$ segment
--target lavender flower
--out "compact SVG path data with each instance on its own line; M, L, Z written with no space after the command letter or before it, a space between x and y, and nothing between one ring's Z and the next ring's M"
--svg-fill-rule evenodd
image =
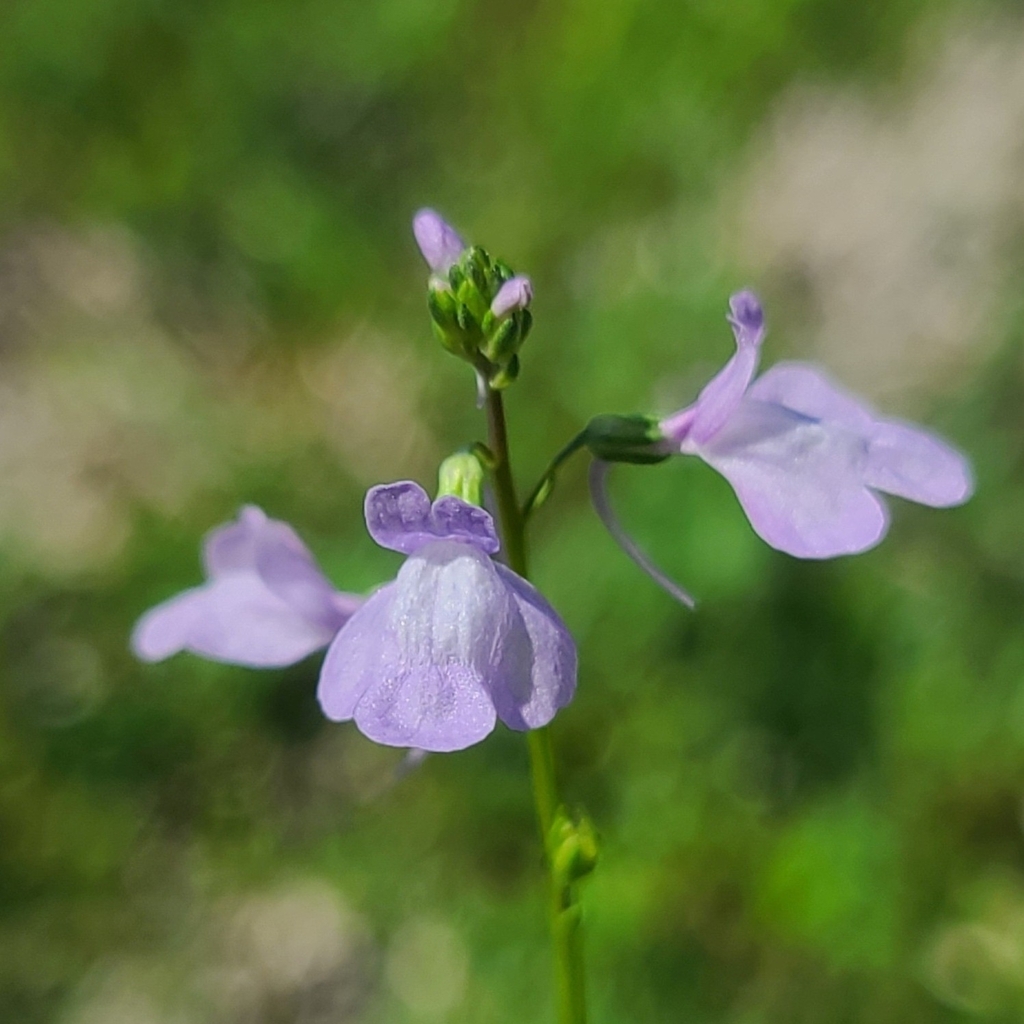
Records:
M953 506L965 502L974 489L970 467L964 456L935 435L919 427L879 416L865 403L839 388L814 366L796 362L780 362L752 383L765 330L761 305L751 292L740 292L730 299L731 320L738 352L701 393L694 405L661 422L661 430L680 453L697 455L728 479L755 531L771 546L800 558L825 558L863 551L876 545L888 531L888 509L879 491L935 507Z
M920 427L878 416L867 404L842 390L814 365L796 362L779 363L754 381L765 329L762 307L754 294L746 290L730 297L730 319L738 350L722 370L704 387L695 403L652 426L649 452L696 455L723 475L732 486L755 532L771 546L799 558L820 559L865 551L880 542L889 527L888 509L879 491L936 507L954 506L968 500L974 488L967 458L936 436ZM692 606L692 598L658 571L619 526L609 505L605 485L607 465L599 460L592 470L591 480L596 510L618 541L638 563L677 598Z
M423 489L410 481L371 488L364 503L368 530L377 544L408 556L394 581L377 590L338 633L327 654L317 693L326 716L339 721L353 719L363 734L380 743L440 752L463 749L491 733L499 717L511 729L525 730L544 726L575 694L577 658L574 641L555 611L529 583L490 557L498 551L499 542L489 513L450 494L431 503Z
M326 647L363 601L361 597L336 591L320 571L306 547L288 524L268 518L257 506L245 506L235 522L215 528L203 542L203 559L208 582L171 598L143 615L132 632L131 647L139 659L156 662L183 650L217 661L255 667L278 667L295 663L318 649Z

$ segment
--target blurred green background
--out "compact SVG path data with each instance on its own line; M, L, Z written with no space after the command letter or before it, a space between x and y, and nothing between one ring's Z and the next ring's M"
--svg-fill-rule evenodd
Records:
M972 455L979 493L966 508L939 512L899 503L887 542L866 556L812 565L770 551L752 535L727 484L694 459L613 474L615 501L630 530L702 600L696 615L674 605L615 548L589 510L582 463L572 465L534 522L535 578L576 634L582 651L579 697L554 723L566 794L589 808L603 836L603 862L584 892L596 1024L903 1024L1024 1019L1024 147L1024 14L1019 3L819 0L531 0L7 0L0 12L0 1020L5 1024L283 1024L548 1021L552 996L542 881L522 737L507 732L396 779L398 755L320 717L314 698L318 657L287 671L249 672L181 656L156 667L134 663L125 642L137 615L198 578L198 540L248 501L295 525L342 590L370 589L399 565L365 535L360 502L367 485L412 476L430 487L440 457L483 434L470 372L432 342L409 217L421 204L439 207L466 235L534 277L536 326L508 404L520 485L592 414L679 409L732 351L724 314L729 291L750 284L763 295L771 328L764 358L813 357L888 412L929 422Z

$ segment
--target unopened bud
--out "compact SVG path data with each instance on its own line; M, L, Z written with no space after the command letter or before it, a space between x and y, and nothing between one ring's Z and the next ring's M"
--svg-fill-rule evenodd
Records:
M417 212L413 220L413 232L420 251L433 273L440 276L447 275L450 268L458 259L466 247L458 232L435 211L425 207Z
M435 335L446 350L460 356L471 357L475 347L475 338L464 327L460 321L460 309L458 301L446 283L434 278L428 291L428 306Z
M597 836L590 819L584 815L574 821L561 809L552 826L549 838L552 873L560 883L567 884L575 882L592 872L597 863L599 854Z
M470 504L483 506L483 487L485 479L484 469L476 455L471 452L457 452L447 458L441 463L438 473L438 496L453 495Z
M518 275L502 284L491 304L490 311L493 316L500 319L511 313L525 309L533 299L533 291L530 279L523 275Z

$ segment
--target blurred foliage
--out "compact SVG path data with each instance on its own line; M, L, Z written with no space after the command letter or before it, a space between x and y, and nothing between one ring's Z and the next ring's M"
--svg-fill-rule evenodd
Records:
M721 360L731 344L721 314L743 269L720 241L722 191L782 89L803 80L899 90L919 24L948 6L924 1L746 0L742 3L543 0L517 6L486 0L8 0L0 14L0 368L11 381L41 380L61 429L33 431L34 390L3 427L43 478L11 477L0 518L0 1023L544 1021L551 987L539 860L522 738L501 730L484 744L397 777L397 755L321 718L314 697L318 658L281 672L247 672L183 656L153 667L133 663L125 638L142 609L198 579L197 539L248 500L295 524L343 589L370 589L399 564L365 537L360 512L365 485L415 472L428 485L438 457L482 433L466 369L434 348L408 219L417 205L437 205L469 236L534 276L537 324L508 404L522 485L591 414L648 410L660 381ZM856 560L802 564L767 550L749 531L726 484L696 463L615 472L615 503L647 548L703 599L697 615L675 607L614 548L589 511L581 466L570 467L535 522L535 577L579 638L580 696L555 724L567 794L587 807L603 836L602 862L585 891L594 1021L886 1024L1019 1020L1024 1008L1024 405L1024 308L1011 306L990 329L995 353L932 403L929 419L976 458L978 497L948 514L901 505L885 546ZM655 225L672 258L669 286L613 287L636 254L635 227ZM87 511L114 538L89 559L66 558ZM10 504L31 528L54 522L45 559L14 526ZM60 473L107 503L80 512Z

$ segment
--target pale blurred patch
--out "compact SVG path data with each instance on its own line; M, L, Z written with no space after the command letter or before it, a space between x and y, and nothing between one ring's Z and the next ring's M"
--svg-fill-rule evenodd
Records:
M17 662L9 683L12 696L21 711L38 725L54 728L72 725L90 714L106 695L105 672L101 653L97 647L82 637L55 636L47 638Z
M179 336L155 314L142 246L117 226L74 234L47 227L11 234L0 247L0 480L0 541L31 566L57 576L95 569L118 557L129 537L136 507L148 507L166 517L182 514L198 494L232 478L240 467L283 457L326 438L344 468L365 483L431 471L439 449L419 415L418 398L423 371L401 344L363 331L312 355L264 354L253 344L259 318L239 315L230 330L203 325L200 332Z
M977 1017L1005 1019L1007 1012L1016 1020L1024 1009L1024 885L1021 878L1007 875L996 875L979 880L973 899L975 913L972 918L943 925L935 932L922 957L922 978L934 996L947 1005Z
M18 273L0 273L0 325L3 329L0 382L0 536L29 564L59 575L96 567L116 556L129 536L131 505L137 501L173 514L216 475L218 460L205 444L209 418L195 416L197 383L195 369L150 312L143 253L128 233L114 226L77 235L46 227L9 237L0 264Z
M791 298L807 315L801 326L791 312L785 330L774 320L779 335L806 334L792 348L812 350L850 389L878 396L955 385L958 373L975 364L997 340L987 332L1014 270L1024 216L1024 36L1018 25L969 24L956 20L924 38L928 58L913 87L886 97L803 84L783 97L736 191L728 194L737 258L766 293Z
M299 366L303 382L319 406L319 419L327 441L356 479L367 485L432 471L442 457L440 446L423 421L420 409L420 393L428 372L408 346L368 329L357 331L342 343L308 353Z
M207 988L222 1020L253 1022L285 1019L308 1024L356 1020L368 990L367 959L370 948L367 928L363 919L350 908L331 885L316 879L305 879L224 903L214 927L219 963L207 974Z
M141 966L126 959L98 964L86 977L60 1020L61 1024L201 1024L202 1019L180 1009L167 1009L166 979L158 969Z
M440 1021L460 1004L465 995L468 979L468 955L462 939L450 925L442 921L416 917L401 927L390 944L386 965L386 976L391 989L415 1016Z
M280 1024L339 1024L359 1020L371 989L372 950L365 923L329 884L313 877L281 883L266 890L221 898L205 905L198 916L182 923L178 941L155 953L140 952L99 959L89 970L63 1008L59 1024Z
M316 806L322 814L327 815L334 809L351 801L366 804L379 799L401 779L407 769L404 764L405 752L370 742L351 729L332 728L323 731L312 744L307 761L309 782Z

